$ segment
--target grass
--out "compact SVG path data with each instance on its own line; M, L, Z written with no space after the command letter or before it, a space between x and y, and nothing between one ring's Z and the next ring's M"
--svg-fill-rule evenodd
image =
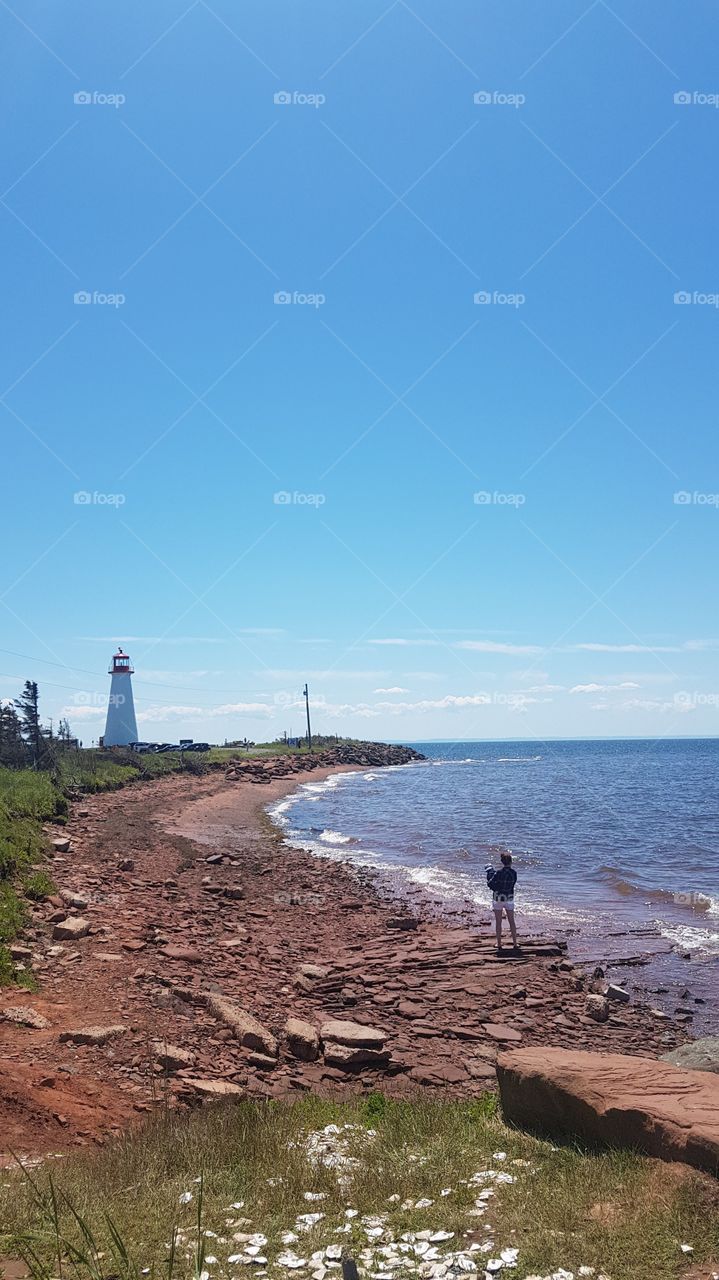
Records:
M8 946L21 931L27 919L27 909L24 896L41 897L41 890L52 885L44 871L35 869L44 857L45 847L41 825L43 821L62 817L66 811L66 801L47 775L29 770L15 771L0 767L0 987L18 979L23 986L32 980L24 970L18 976Z
M51 1162L31 1174L33 1186L20 1173L8 1174L0 1188L0 1252L24 1256L38 1280L72 1271L77 1280L98 1280L109 1275L134 1280L145 1267L154 1276L224 1280L233 1275L288 1276L276 1259L288 1247L305 1259L328 1245L343 1245L358 1262L361 1277L388 1269L399 1277L416 1274L421 1258L406 1253L399 1269L367 1252L411 1232L445 1230L455 1234L436 1248L473 1257L478 1267L505 1248L519 1248L518 1269L501 1273L521 1278L590 1266L616 1280L676 1280L688 1263L680 1245L693 1245L692 1264L717 1256L717 1187L709 1179L624 1152L590 1153L550 1145L508 1129L495 1112L495 1102L394 1103L373 1094L369 1100L336 1104L308 1097L294 1104L245 1102L235 1106L206 1108L187 1117L166 1111L145 1128L117 1140L100 1152ZM330 1124L354 1126L343 1134L343 1151L357 1163L340 1170L312 1163L306 1139ZM266 1235L260 1251L268 1264L251 1268L227 1260L247 1247L235 1233ZM293 1244L282 1245L281 1233L296 1229L297 1216L314 1211L325 1215ZM505 1185L472 1176L490 1169L515 1179ZM377 1216L382 1233L375 1241L367 1237L367 1216ZM475 1211L481 1191L491 1191L481 1217ZM468 1253L471 1243L492 1241L487 1252ZM311 1275L318 1263L297 1270L299 1277ZM322 1197L308 1202L306 1192Z
M83 750L63 752L58 759L56 782L61 791L78 790L89 793L119 789L128 783L137 780L148 780L167 775L185 768L194 771L202 767L202 757L186 757L182 759L179 752L141 755L130 751L114 750L110 753L97 750Z
M80 792L96 792L117 789L132 781L156 778L184 769L194 773L203 771L206 766L202 756L181 758L180 753L140 756L128 751L111 752L66 750L58 752L52 772L0 768L0 987L15 982L25 986L32 985L32 976L26 971L16 972L8 947L21 931L27 920L27 902L41 900L54 892L55 886L42 864L47 849L42 827L43 822L64 823L68 810L68 796Z

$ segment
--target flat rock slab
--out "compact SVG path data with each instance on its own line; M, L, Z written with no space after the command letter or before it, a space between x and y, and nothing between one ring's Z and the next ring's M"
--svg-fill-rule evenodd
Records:
M168 944L161 948L160 954L167 958L193 964L199 964L202 960L202 956L200 952L193 948L185 947L172 944Z
M102 1046L111 1040L125 1033L127 1029L123 1024L105 1027L92 1027L61 1032L59 1036L60 1042L67 1042L79 1045Z
M323 1042L349 1046L355 1048L381 1049L387 1037L382 1030L347 1020L334 1019L326 1021L321 1027L320 1036Z
M489 1022L484 1024L484 1030L492 1039L503 1042L520 1042L522 1038L522 1033L514 1028L509 1027L503 1024Z
M206 1006L211 1013L228 1027L243 1046L276 1059L279 1051L278 1043L273 1034L267 1029L251 1014L223 996L211 994L206 997Z
M418 1083L432 1086L451 1085L456 1085L466 1082L468 1078L468 1072L461 1067L451 1064L444 1064L439 1063L435 1064L414 1066L410 1072L411 1078Z
M498 1056L497 1071L505 1119L511 1123L552 1134L569 1135L612 1146L636 1148L652 1156L669 1161L681 1161L715 1174L719 1166L719 1081L712 1072L686 1070L666 1062L614 1054L607 1055L547 1048L507 1051Z
M297 1059L308 1061L313 1061L317 1059L320 1047L319 1034L312 1024L304 1020L292 1017L287 1020L284 1032L288 1051Z
M86 918L69 916L65 919L55 924L53 931L53 938L56 940L76 940L85 936L89 933L90 927L90 923Z
M33 1008L21 1006L11 1006L0 1010L0 1020L5 1020L14 1024L34 1029L47 1029L50 1025L50 1021Z
M196 1062L196 1057L195 1053L176 1045L161 1041L157 1041L152 1045L156 1061L160 1067L169 1072L192 1068Z
M246 1092L242 1087L226 1081L205 1079L186 1078L183 1082L183 1086L189 1087L192 1091L209 1098L218 1098L232 1096L244 1096Z
M389 1063L390 1057L389 1051L363 1047L353 1047L348 1045L326 1042L324 1046L324 1062L328 1065L350 1070L365 1067L384 1067Z

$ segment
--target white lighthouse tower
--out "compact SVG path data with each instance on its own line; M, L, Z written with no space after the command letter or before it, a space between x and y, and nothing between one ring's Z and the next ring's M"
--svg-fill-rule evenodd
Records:
M125 746L138 740L138 736L131 680L133 672L128 655L119 647L117 652L113 655L109 672L112 676L105 732L103 740L104 746Z

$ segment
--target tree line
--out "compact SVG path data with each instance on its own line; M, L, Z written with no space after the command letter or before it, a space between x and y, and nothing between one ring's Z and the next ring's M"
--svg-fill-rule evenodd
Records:
M52 728L43 725L40 717L38 684L34 681L26 680L20 698L0 702L0 765L11 768L52 769L56 762L58 749L68 746L74 742L68 721L62 718L55 733Z

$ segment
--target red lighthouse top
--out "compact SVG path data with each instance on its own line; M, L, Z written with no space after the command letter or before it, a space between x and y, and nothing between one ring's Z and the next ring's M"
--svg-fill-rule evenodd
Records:
M117 651L113 656L111 666L109 669L109 674L126 674L130 675L134 673L134 669L130 666L130 657L119 647Z

